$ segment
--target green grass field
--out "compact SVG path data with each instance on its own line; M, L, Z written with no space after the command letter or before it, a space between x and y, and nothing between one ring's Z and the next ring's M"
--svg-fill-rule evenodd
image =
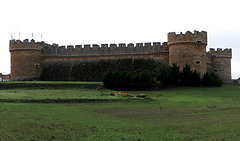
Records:
M147 94L148 98L144 99L143 98L115 96L100 96L100 90L83 88L45 89L0 89L0 121L0 140L30 140L87 140L91 141L100 140L114 140L142 141L177 140L240 140L240 86L223 85L225 86L218 88L176 88L153 91L136 91L126 92L134 96L139 93ZM118 91L103 90L103 93L117 92ZM46 99L50 101L47 104L41 102ZM78 102L72 102L71 100L81 100ZM96 99L99 101L86 101ZM71 101L61 102L67 99ZM116 101L111 101L111 99L116 99ZM25 104L24 100L29 100Z

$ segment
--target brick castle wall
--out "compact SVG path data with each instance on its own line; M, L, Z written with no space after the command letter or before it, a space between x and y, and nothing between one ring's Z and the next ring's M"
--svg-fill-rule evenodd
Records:
M216 51L212 49L208 52L206 52L207 40L207 32L203 31L199 32L194 30L194 33L188 31L184 35L183 33L177 34L173 32L168 33L168 42L161 43L159 42L150 43L124 44L125 43L117 44L103 44L99 45L95 44L89 45L76 45L60 46L56 43L51 45L44 42L36 42L32 40L25 39L24 41L16 40L10 40L11 64L11 80L38 80L44 66L44 65L53 62L63 61L71 63L73 61L93 60L114 59L131 59L138 58L160 60L170 64L175 63L182 69L187 62L191 66L192 70L197 70L202 76L207 71L207 67L213 70L225 81L231 81L231 63L232 51L230 48L223 51L219 49Z

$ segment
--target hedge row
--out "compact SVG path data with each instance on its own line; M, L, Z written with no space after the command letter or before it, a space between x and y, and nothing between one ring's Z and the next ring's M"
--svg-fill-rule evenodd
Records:
M192 71L190 65L186 64L181 72L179 66L176 65L178 64L172 64L172 66L168 66L159 68L156 73L156 79L160 81L161 85L160 85L161 87L178 86L189 86L198 87L202 86L207 87L221 86L223 83L222 81L215 73L211 72L206 72L201 80L200 72L199 74L196 70L194 71Z
M105 86L106 87L110 89L119 90L139 90L150 89L154 87L168 87L185 86L189 86L198 87L203 86L207 87L220 86L222 85L222 82L218 76L213 73L205 73L205 74L201 80L200 74L196 70L192 72L190 65L186 64L181 72L180 69L176 64L171 65L173 66L163 66L159 67L155 73L156 74L150 74L149 71L145 70L141 71L142 72L133 73L121 71L109 71L104 75L103 76L103 82Z
M133 73L122 71L109 71L104 75L103 76L103 82L105 87L110 89L119 90L140 90L151 89L155 83L154 80L154 79L150 73L146 71L144 71L137 73Z
M146 59L137 58L133 59L108 59L104 60L82 61L61 61L44 64L43 70L40 79L44 81L101 81L102 79L103 74L105 74L108 70L112 70L112 71L116 70L127 71L125 72L136 73L143 71L141 70L145 70L147 71L151 74L155 73L155 72L159 66L166 65L164 62L151 59Z

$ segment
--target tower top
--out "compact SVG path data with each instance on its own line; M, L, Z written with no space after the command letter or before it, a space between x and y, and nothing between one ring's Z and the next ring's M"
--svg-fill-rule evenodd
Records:
M176 32L169 32L168 35L168 45L176 44L181 43L200 43L207 44L207 32L205 31L200 31L202 32L197 31L193 31L195 32L193 33L189 31L187 31L184 35L182 32L179 34L174 33Z
M232 58L232 50L233 49L229 48L222 50L221 48L217 48L217 50L213 49L215 48L210 48L210 51L206 52L209 54L213 57L222 58Z
M42 49L45 43L43 42L35 42L35 41L33 38L30 42L28 39L23 40L25 41L11 39L9 45L10 43L10 47L9 49L11 53L11 51L20 50L35 50L42 51Z

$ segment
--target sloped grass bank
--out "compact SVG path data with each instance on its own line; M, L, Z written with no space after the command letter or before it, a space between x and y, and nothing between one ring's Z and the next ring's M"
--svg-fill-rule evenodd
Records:
M139 98L127 98L105 99L84 99L78 98L80 99L0 99L0 102L5 103L60 103L58 104L65 103L105 103L112 102L110 103L117 102L148 102L153 100L149 98L145 99Z
M235 86L226 85L220 88L178 88L154 91L132 91L127 93L134 95L141 93L147 94L151 101L131 101L132 98L116 96L99 96L99 90L79 89L63 89L59 90L53 89L20 89L0 90L0 99L18 99L22 100L31 99L43 100L50 99L111 99L131 99L127 101L103 102L75 103L28 103L0 102L0 140L126 140L147 141L151 140L155 141L164 140L240 140L240 86ZM109 90L103 90L103 93L117 92Z
M102 82L72 82L62 81L64 82L58 81L11 81L9 82L0 82L0 89L20 89L18 88L25 89L58 89L75 88L94 89L95 89L103 85Z

